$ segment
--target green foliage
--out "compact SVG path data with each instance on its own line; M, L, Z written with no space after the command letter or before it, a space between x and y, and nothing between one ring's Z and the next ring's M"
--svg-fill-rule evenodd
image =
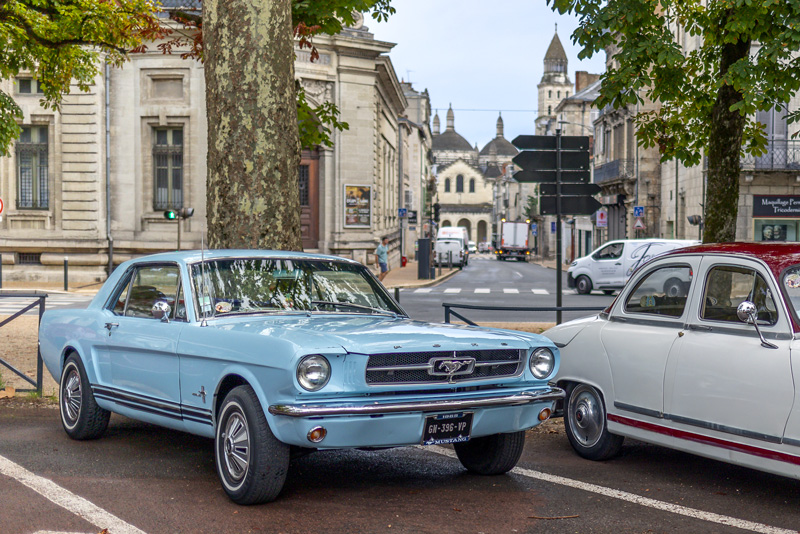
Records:
M697 165L709 143L712 121L721 119L713 114L714 105L724 88L732 89L735 96L728 109L745 117L742 145L745 151L757 155L764 154L766 142L764 126L755 121L754 112L787 104L800 87L800 55L800 2L781 0L665 0L658 2L646 0L547 0L556 11L578 15L581 24L573 34L573 40L583 48L578 57L589 57L607 47L617 47L604 78L597 106L639 107L637 138L643 147L658 146L663 160L676 158L687 165ZM760 43L751 54L731 55L732 48L741 45L748 47L750 43ZM676 21L680 24L680 45L668 25ZM789 122L800 121L800 111L789 113ZM661 102L660 109L653 109L649 102Z
M6 385L6 383L4 379L3 378L2 373L0 373L0 390L1 390L5 389Z
M538 200L536 196L528 195L527 202L524 211L525 214L528 219L532 219L539 214L538 209Z
M158 20L154 12L155 6L147 0L8 0L0 3L0 79L11 79L23 72L40 81L43 92L42 106L49 109L57 109L64 94L68 93L73 82L83 91L88 91L98 73L103 59L114 65L120 65L127 57L127 52L140 45L142 37L155 35L158 30ZM22 120L22 112L9 94L0 91L0 155L8 155L10 145L20 132L17 122Z
M333 128L340 131L349 129L349 123L338 121L339 111L336 105L331 102L326 102L313 108L306 100L305 90L297 83L297 106L299 135L302 147L313 147L318 145L333 146L331 135Z

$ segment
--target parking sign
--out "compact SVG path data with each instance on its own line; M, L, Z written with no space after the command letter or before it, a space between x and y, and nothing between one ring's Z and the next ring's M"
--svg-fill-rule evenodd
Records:
M633 209L633 213L634 217L638 217L640 218L644 217L644 207L642 206L634 206Z

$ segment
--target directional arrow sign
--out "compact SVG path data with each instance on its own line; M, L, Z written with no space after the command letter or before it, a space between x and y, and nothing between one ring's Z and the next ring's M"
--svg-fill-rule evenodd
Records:
M599 185L590 183L563 183L561 186L561 196L591 196L599 193L601 189ZM540 194L547 196L555 196L557 187L555 183L544 183L540 185Z
M553 151L523 151L513 158L513 163L524 170L538 171L545 170L555 170L557 167L557 152ZM586 151L578 152L561 152L561 170L589 170L589 153Z
M513 177L517 182L524 183L556 183L556 170L548 171L524 170L515 172ZM585 183L589 182L590 173L587 169L580 171L561 171L561 183L574 182Z
M590 215L599 209L602 205L598 201L591 197L585 196L576 196L572 197L561 197L561 214L580 215ZM541 196L541 215L556 215L556 196Z
M533 135L519 135L511 142L515 147L521 150L557 150L557 137L553 136ZM585 136L561 136L561 150L589 150L589 137Z

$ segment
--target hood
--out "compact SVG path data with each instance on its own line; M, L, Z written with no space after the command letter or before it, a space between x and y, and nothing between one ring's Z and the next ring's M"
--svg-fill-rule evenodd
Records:
M589 324L602 319L597 316L590 316L563 323L551 328L544 332L543 335L551 340L559 348L566 346L581 331Z
M429 323L402 318L350 315L293 315L267 317L234 317L209 321L208 327L231 331L267 336L289 342L303 349L343 349L350 353L369 354L398 351L402 352L433 351L441 347L447 350L477 350L494 348L525 349L540 345L553 346L544 336L522 332L516 333L461 325L439 324Z

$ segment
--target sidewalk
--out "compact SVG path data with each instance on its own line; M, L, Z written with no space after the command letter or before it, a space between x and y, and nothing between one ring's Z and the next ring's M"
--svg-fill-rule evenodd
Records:
M388 289L401 288L416 288L432 286L448 279L458 273L461 270L457 268L450 269L444 268L440 269L436 267L435 272L436 279L418 279L418 263L415 261L409 261L405 267L399 267L391 269L383 281L383 285ZM375 273L376 277L380 273Z

